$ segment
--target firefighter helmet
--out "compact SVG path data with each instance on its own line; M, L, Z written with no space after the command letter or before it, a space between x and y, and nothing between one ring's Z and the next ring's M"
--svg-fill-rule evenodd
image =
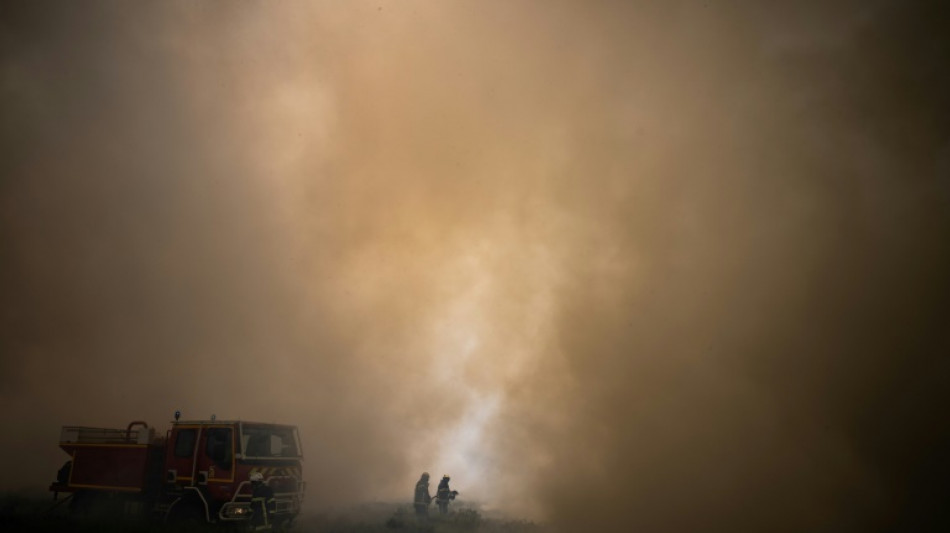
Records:
M249 475L250 482L262 482L263 480L263 475L261 472L255 471Z

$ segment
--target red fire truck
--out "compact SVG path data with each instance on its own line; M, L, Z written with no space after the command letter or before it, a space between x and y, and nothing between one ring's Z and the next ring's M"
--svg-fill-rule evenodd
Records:
M301 473L302 452L296 426L254 422L205 420L179 421L176 412L176 420L164 436L155 436L155 430L142 421L131 422L125 429L118 429L66 426L62 428L59 446L72 458L58 472L57 481L49 487L55 493L70 493L70 509L78 513L101 512L151 516L165 522L188 521L240 524L252 517L250 473L260 472L274 494L276 509L271 519L275 525L289 525L300 511L305 487Z

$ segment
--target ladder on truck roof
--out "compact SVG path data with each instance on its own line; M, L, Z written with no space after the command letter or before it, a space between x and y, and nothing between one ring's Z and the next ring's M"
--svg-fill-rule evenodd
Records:
M150 428L144 422L134 421L129 424L126 429L104 428L77 426L62 426L59 444L149 444L154 437L154 428ZM141 427L133 429L136 425Z

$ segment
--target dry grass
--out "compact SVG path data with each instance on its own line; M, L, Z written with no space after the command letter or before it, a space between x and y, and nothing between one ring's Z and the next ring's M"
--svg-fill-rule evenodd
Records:
M384 503L365 503L321 513L302 514L290 531L298 533L542 533L546 530L540 525L528 521L484 516L478 508L456 504L446 516L439 516L435 507L427 520L417 520L410 504ZM185 533L192 531L233 531L237 528L213 526L183 527L179 525L172 527L145 521L112 516L96 516L79 519L69 514L66 505L55 506L51 496L47 493L33 491L0 494L0 531L8 532L143 533L166 533L170 531Z
M316 515L302 516L297 527L297 531L308 533L544 533L544 527L529 521L504 518L486 517L475 507L455 504L448 515L441 516L433 506L427 520L418 520L411 505L401 504L373 503L355 505L350 508Z

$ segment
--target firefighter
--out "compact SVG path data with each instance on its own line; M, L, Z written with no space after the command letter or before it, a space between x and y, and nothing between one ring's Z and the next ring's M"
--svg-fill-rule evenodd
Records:
M454 500L458 493L458 491L451 490L449 486L450 477L448 475L444 475L438 486L436 496L440 514L444 515L448 513L448 507L450 500Z
M416 516L425 520L428 516L428 507L431 501L431 497L429 493L429 472L423 472L418 482L416 483L414 495L414 504Z
M251 522L254 530L268 530L272 529L273 520L276 504L273 491L268 485L263 482L264 479L262 473L255 471L249 475L252 486L252 491L251 508L253 513Z

